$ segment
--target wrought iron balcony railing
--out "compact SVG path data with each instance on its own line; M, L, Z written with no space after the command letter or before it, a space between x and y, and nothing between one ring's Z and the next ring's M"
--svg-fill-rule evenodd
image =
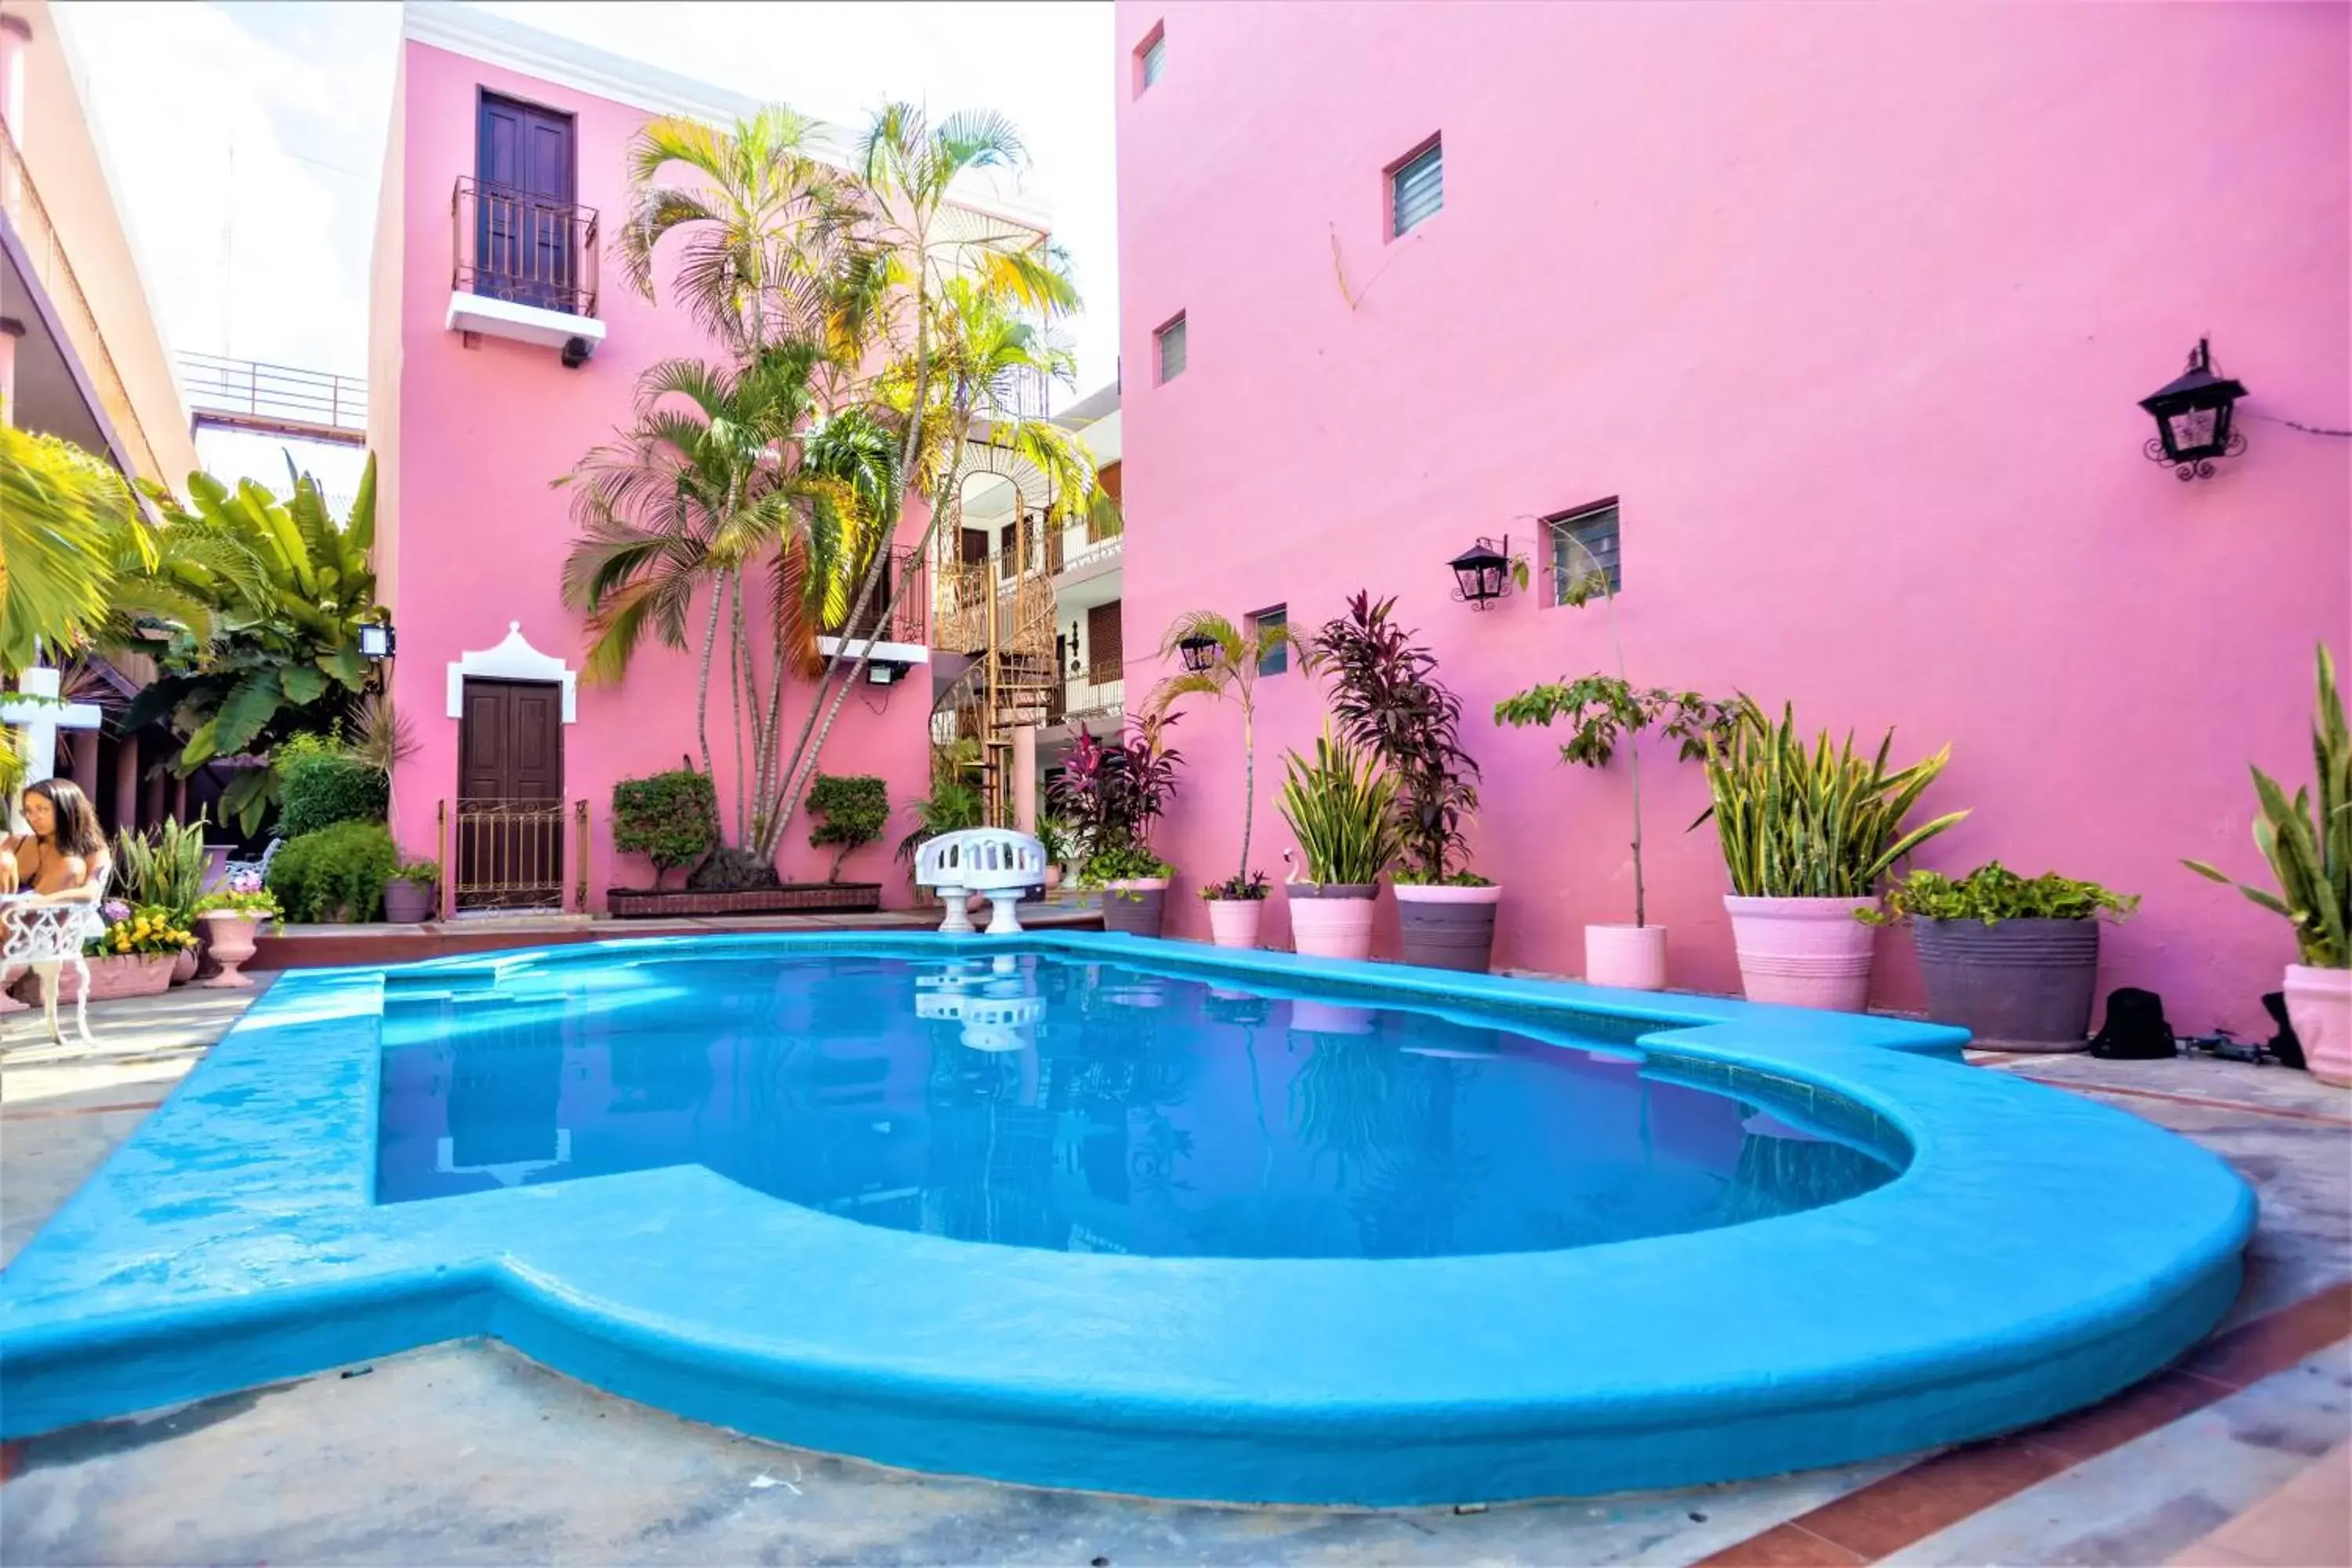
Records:
M273 428L291 426L362 433L366 429L368 391L364 379L195 353L180 354L183 391L200 418L208 413L229 416L225 422L250 424Z
M459 177L453 195L453 287L456 290L583 317L595 316L598 293L599 217L595 208L560 201L469 176Z
M929 593L924 561L913 546L901 546L891 549L883 578L877 585L863 614L846 629L827 628L825 635L857 639L872 635L877 640L920 645L926 642ZM902 582L906 585L894 610L889 607L889 601Z

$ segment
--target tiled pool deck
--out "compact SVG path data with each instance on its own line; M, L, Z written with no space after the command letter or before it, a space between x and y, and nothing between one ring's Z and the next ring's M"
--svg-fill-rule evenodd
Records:
M2025 1434L1932 1456L1701 1490L1494 1508L1375 1513L1170 1505L917 1476L777 1447L684 1422L570 1383L494 1344L457 1343L131 1420L95 1424L7 1447L0 1503L0 1562L1476 1562L1689 1563L2352 1562L2352 1526L2340 1484L2352 1402L2352 1098L2284 1070L2200 1060L2133 1064L1992 1058L1995 1067L2072 1088L2181 1131L2230 1159L2259 1190L2263 1209L2245 1290L2225 1331L2180 1366L2101 1406ZM96 1048L34 1044L20 1016L0 1038L0 1256L13 1251L153 1106L235 1016L239 998L180 994L95 1007Z

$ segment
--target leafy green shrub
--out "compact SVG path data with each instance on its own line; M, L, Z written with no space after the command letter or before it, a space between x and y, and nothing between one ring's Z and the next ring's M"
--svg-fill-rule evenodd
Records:
M1401 792L1398 777L1371 754L1327 731L1318 742L1312 762L1295 751L1286 752L1286 777L1279 797L1280 811L1292 828L1307 864L1308 880L1328 886L1372 884L1395 863L1404 849L1404 833L1396 806Z
M389 831L380 823L347 821L286 841L271 860L267 884L289 921L299 923L335 921L370 921L381 918L384 888L399 862Z
M2121 919L2137 908L2138 897L2117 894L2095 882L2074 880L2051 871L2029 880L1993 860L1956 880L1939 872L1916 868L1889 889L1888 905L1895 914L1931 920L1979 920L1989 926L2006 919L2030 918L2083 920L2105 912Z
M274 750L271 764L277 774L280 809L279 832L289 841L345 821L383 822L389 811L389 780L382 770L360 760L332 738L304 733L290 738Z
M878 840L887 823L890 810L884 779L872 775L830 775L820 773L814 778L806 806L812 817L824 819L810 832L811 846L835 845L839 847L827 875L828 882L839 882L844 861L850 852Z
M613 796L614 843L617 850L646 855L656 868L655 889L667 870L693 866L711 851L719 838L715 792L709 777L694 769L678 769L616 783Z
M1174 868L1144 847L1135 844L1116 844L1090 853L1079 870L1079 885L1087 888L1097 888L1113 880L1142 880L1171 877Z

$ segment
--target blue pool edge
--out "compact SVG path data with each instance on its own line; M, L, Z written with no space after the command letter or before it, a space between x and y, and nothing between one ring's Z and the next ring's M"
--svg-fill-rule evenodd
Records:
M1012 950L1124 962L1345 1000L1432 1006L1523 1028L1549 1010L1654 1019L1643 1048L1706 1068L1811 1082L1891 1120L1914 1149L1909 1170L1861 1199L1755 1225L1563 1252L1399 1261L1115 1258L990 1247L861 1226L753 1194L698 1168L598 1178L436 1205L371 1206L375 1044L384 971L287 974L0 1278L0 1436L13 1437L306 1374L453 1338L484 1334L612 1393L757 1436L908 1467L1053 1486L1221 1500L1402 1505L1659 1488L1799 1469L1990 1436L2097 1400L2158 1369L2205 1335L2235 1298L2252 1194L2217 1157L2119 1110L1958 1063L1958 1031L1891 1020L1085 933L1033 934ZM581 945L408 966L394 984L610 955L735 947L937 957L1003 953L1000 939L826 934Z

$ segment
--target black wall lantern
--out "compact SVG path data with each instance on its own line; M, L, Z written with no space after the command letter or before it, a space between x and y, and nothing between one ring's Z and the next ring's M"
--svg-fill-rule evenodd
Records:
M1480 537L1470 550L1454 558L1449 564L1456 578L1454 597L1483 610L1488 602L1501 598L1508 590L1511 573L1507 534L1498 547L1494 541Z
M1181 639L1178 644L1185 668L1192 672L1207 672L1213 666L1218 645L1215 639L1204 635L1196 634Z
M2183 374L2139 403L2156 420L2159 435L2145 443L2144 453L2152 461L2174 466L2179 480L2212 477L2212 458L2236 456L2245 449L2245 437L2231 429L2234 403L2247 394L2242 383L2215 374L2211 367L2209 341L2200 337Z

